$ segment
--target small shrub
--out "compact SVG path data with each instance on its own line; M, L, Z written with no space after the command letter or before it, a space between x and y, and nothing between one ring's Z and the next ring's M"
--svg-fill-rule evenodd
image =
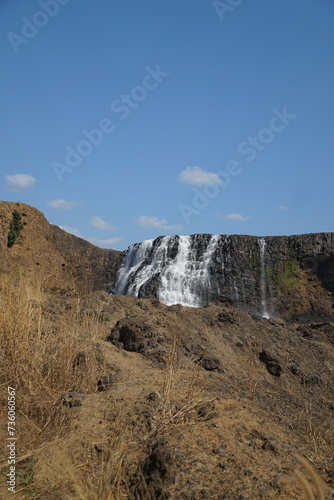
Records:
M20 213L16 210L15 209L12 213L12 219L10 223L10 228L8 232L8 242L7 247L12 247L17 239L20 233L23 228L23 224L21 222L21 217Z

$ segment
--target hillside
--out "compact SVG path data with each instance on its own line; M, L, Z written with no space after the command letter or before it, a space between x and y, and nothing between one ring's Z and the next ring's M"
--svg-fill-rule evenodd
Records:
M96 289L107 290L114 286L116 274L122 258L122 252L111 250L101 249L84 240L64 231L57 226L49 224L42 213L33 207L22 203L0 202L0 245L1 261L0 265L2 270L27 273L33 277L38 277L49 288L58 288L62 290L73 290L77 287L92 290ZM20 213L23 228L16 242L11 248L7 248L7 235L10 225L12 214L15 210Z
M0 276L1 332L0 374L2 387L1 404L5 410L8 385L15 386L17 398L17 427L16 498L49 500L64 499L177 499L201 500L308 499L301 483L308 482L319 499L319 487L327 499L334 498L334 325L330 318L298 322L291 317L288 322L281 318L257 319L227 302L195 308L163 304L154 298L139 298L107 294L105 290L113 283L124 254L110 250L102 250L49 224L40 212L23 204L0 203L2 272ZM20 211L25 225L16 243L7 249L7 234L14 209ZM8 469L6 451L0 451L0 498L8 498L6 479ZM297 462L299 455L306 458L312 470ZM2 416L1 428L5 430L6 412Z

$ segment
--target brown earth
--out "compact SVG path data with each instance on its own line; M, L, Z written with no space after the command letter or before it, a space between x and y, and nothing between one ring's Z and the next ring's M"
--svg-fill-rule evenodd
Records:
M23 273L40 280L50 289L57 289L64 291L90 289L108 290L114 286L116 274L122 258L122 252L99 248L82 239L65 232L57 226L49 224L43 214L35 208L22 203L0 202L0 251L1 257L0 270L5 271L11 270L17 275ZM23 229L12 248L7 248L7 236L14 209L20 213Z
M308 499L295 469L300 469L313 489L315 483L308 471L297 462L297 455L305 457L316 471L326 499L334 498L334 326L332 322L295 323L277 319L258 321L234 307L214 305L198 309L164 305L153 299L137 299L93 290L83 300L83 311L98 311L94 332L91 323L78 322L76 332L78 345L69 362L84 376L89 373L92 353L99 359L94 388L76 393L78 387L72 386L58 408L67 413L66 427L54 432L31 426L31 441L20 442L17 467L20 472L20 492L9 497L41 500L114 498L145 499L221 499L240 500L267 499ZM94 289L106 284L102 274L95 279L94 271L97 261L108 269L111 283L121 253L99 249L48 224L41 213L22 204L18 207L27 223L17 243L7 250L7 232L14 204L2 203L0 208L2 272L8 271L18 280L18 272L27 274L33 282L41 279L44 289L41 323L50 326L55 340L67 318L72 318L74 305L84 281L81 276L91 276L86 285ZM3 450L0 455L1 480L0 498L9 498L5 483L6 463ZM111 496L95 493L101 483L114 488ZM28 419L18 414L18 436L23 435ZM11 381L2 378L3 388ZM16 387L19 402L21 387Z
M35 477L45 500L63 498L81 498L71 494L71 479L65 463L80 465L88 473L87 463L93 466L92 478L98 478L101 450L121 450L123 454L121 489L125 498L198 499L277 499L306 498L295 472L297 455L307 456L320 475L327 499L334 498L333 423L334 324L289 325L281 320L254 321L250 316L237 310L213 305L203 309L166 306L150 299L136 299L99 293L95 299L103 306L98 347L105 356L104 375L114 374L105 390L85 395L82 407L70 409L74 413L71 426L63 437L44 444L39 454ZM115 435L119 435L118 449L113 441ZM173 385L166 389L169 381Z

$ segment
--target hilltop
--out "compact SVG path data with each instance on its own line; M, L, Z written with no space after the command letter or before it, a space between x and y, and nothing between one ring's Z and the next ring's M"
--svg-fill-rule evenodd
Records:
M49 224L43 214L35 208L22 203L0 202L0 237L1 269L27 273L32 277L37 277L49 288L55 288L61 290L72 290L76 288L90 290L107 290L113 287L117 271L124 253L113 250L101 249L82 239L66 232L56 225ZM23 228L11 249L7 247L7 236L14 210L20 214Z

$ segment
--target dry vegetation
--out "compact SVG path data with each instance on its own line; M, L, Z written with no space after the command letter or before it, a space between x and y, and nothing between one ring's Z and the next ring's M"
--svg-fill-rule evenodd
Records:
M60 299L45 292L39 283L32 282L22 273L2 275L0 283L1 311L0 322L1 340L0 360L1 406L7 408L7 386L14 387L18 398L17 414L19 434L18 468L24 471L18 476L17 493L12 497L23 498L39 498L48 492L39 489L34 480L34 465L38 460L38 455L45 444L58 443L61 437L65 437L76 414L65 404L66 394L72 391L85 394L97 392L97 380L104 371L104 359L100 351L93 348L99 337L99 328L103 322L100 305L92 294L70 296ZM87 454L83 474L70 450L62 449L62 456L68 472L66 481L75 498L91 500L107 500L124 498L124 488L121 484L122 463L133 449L143 450L154 437L168 433L169 426L181 424L190 418L197 406L207 400L197 395L193 384L189 393L190 399L180 408L175 408L171 401L177 368L174 341L171 347L161 388L162 398L154 416L154 424L150 430L139 438L124 440L127 425L119 409L113 421L113 431L108 441L108 448L101 453L98 467L92 449ZM6 455L1 450L0 465L3 481L7 470ZM3 431L6 425L3 411L1 425ZM0 494L0 498L6 498L5 488ZM142 477L142 484L145 492L145 481ZM145 497L150 498L148 490Z
M62 402L62 395L69 391L91 391L96 385L96 378L99 370L98 361L92 352L90 358L85 360L86 369L82 371L82 366L77 361L80 350L80 338L78 329L88 326L91 333L98 326L98 315L86 309L84 302L79 298L73 298L70 313L62 315L51 321L47 318L48 298L38 284L33 284L21 276L16 279L12 276L2 275L0 284L1 302L1 379L5 384L15 387L20 396L19 413L25 424L22 428L23 433L20 437L22 444L28 446L36 441L42 442L47 437L61 433L65 427L68 414Z
M64 403L64 396L70 391L88 393L96 390L96 382L104 362L93 349L95 335L98 330L99 318L99 311L93 308L88 296L83 298L77 296L68 298L62 315L53 312L60 305L56 298L46 294L38 283L32 283L22 274L13 275L2 274L0 284L1 309L0 318L1 343L0 358L1 404L5 408L7 401L7 386L15 388L17 396L17 420L19 431L19 460L23 462L28 459L32 462L36 451L45 443L64 435L68 430L70 421L73 417L73 413ZM84 359L79 358L85 341L83 332L90 331L90 347L84 351ZM19 478L19 487L23 483ZM5 468L6 462L0 467Z
M187 451L184 455L188 469L192 467L194 454L205 457L220 439L234 452L225 459L231 470L230 477L214 453L206 465L209 469L218 466L223 481L243 481L235 474L241 474L244 458L238 463L234 439L238 445L248 440L257 453L269 453L257 449L260 438L259 418L267 418L256 406L267 389L263 389L255 348L251 342L247 349L246 384L230 374L209 373L203 369L203 357L180 356L180 343L175 331L166 341L166 356L163 363L156 366L139 353L128 353L105 342L106 332L110 329L103 302L93 293L82 296L51 293L22 274L2 274L0 284L1 310L0 323L1 339L0 362L1 406L6 407L8 385L15 387L18 399L17 414L19 433L17 492L10 498L52 500L60 498L87 500L120 500L124 498L147 500L159 498L154 482L144 471L153 450L165 442L167 449L174 450L182 440ZM295 455L287 460L290 468L285 468L287 492L294 480L293 492L299 491L297 499L324 500L323 481L314 469L329 471L333 466L333 426L328 411L324 411L323 420L308 402L298 416L313 468L309 460L299 459L304 472L295 471ZM104 355L110 346L110 351L126 374L114 387L113 395L98 393L97 380L111 369ZM131 318L135 307L140 311L144 303L121 298L110 299L111 308L115 304L113 323L125 316ZM72 408L64 403L70 390L90 397L84 418L86 424L80 434L80 408ZM62 464L61 476L45 481L45 473L35 473L42 465L51 471L60 460ZM187 498L187 487L183 486L176 494L177 482L173 478L170 485L172 498ZM7 469L6 458L2 448L0 458L1 479L4 484ZM173 465L173 454L165 453L176 478L179 465ZM265 463L264 470L268 469L269 460L278 460L276 451ZM102 435L103 447L98 453L95 446ZM151 390L154 403L144 403ZM255 464L250 461L249 467L255 469L259 455L254 455ZM0 498L7 498L5 486L0 491ZM242 393L244 389L248 391L247 404ZM210 328L203 327L206 336L210 336ZM0 428L5 429L4 413ZM224 432L223 438L218 436L220 427ZM282 384L276 391L286 391ZM197 481L196 471L190 475ZM217 398L217 386L222 393ZM100 423L103 430L95 431ZM278 443L285 435L279 434ZM158 314L166 315L164 308ZM246 423L239 427L240 419ZM252 498L267 498L259 495Z

